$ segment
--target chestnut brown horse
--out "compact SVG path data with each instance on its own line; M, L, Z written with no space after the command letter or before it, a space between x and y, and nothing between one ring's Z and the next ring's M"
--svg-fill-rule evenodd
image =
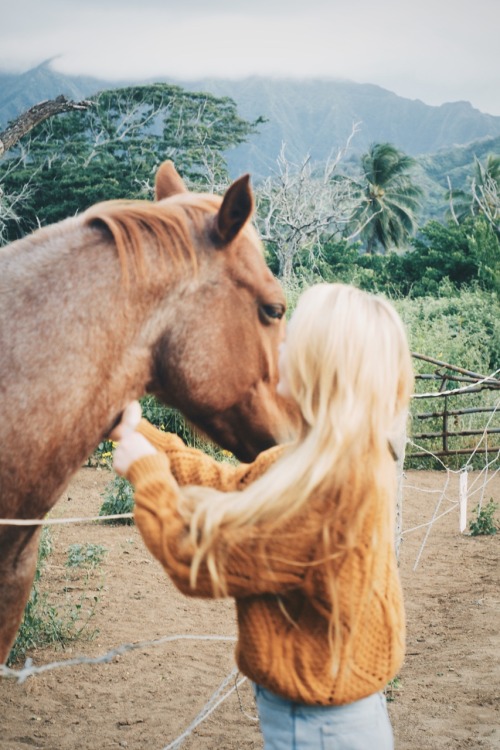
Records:
M189 192L171 162L164 162L156 176L156 201L115 201L98 204L82 214L41 230L0 250L0 389L3 397L0 424L0 519L41 519L50 510L72 476L108 432L127 403L145 393L155 394L165 403L180 409L202 431L245 461L276 442L285 419L275 394L278 344L283 333L285 302L281 288L266 266L258 236L249 221L254 205L247 175L234 182L223 197ZM22 617L36 567L39 527L0 524L0 664L6 659Z

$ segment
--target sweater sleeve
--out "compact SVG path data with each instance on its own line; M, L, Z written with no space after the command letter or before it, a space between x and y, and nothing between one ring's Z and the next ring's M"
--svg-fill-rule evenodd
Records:
M244 464L234 465L229 463L217 461L199 450L187 447L177 435L160 431L143 418L139 425L138 430L158 451L167 455L169 460L170 470L178 484L182 486L189 485L207 486L223 491L231 491L241 489L262 472L262 464L268 462L268 454L275 452L277 457L282 451L284 447L277 447L262 454L251 464Z
M189 534L188 523L178 511L179 487L170 471L168 457L158 453L140 459L130 466L128 477L135 488L135 520L145 543L152 554L159 560L178 588L187 595L205 597L215 597L211 578L206 565L201 563L195 586L190 585L190 571L194 550ZM268 532L250 524L230 533L223 530L219 532L217 546L218 559L222 561L222 571L229 596L240 598L257 594L283 593L289 590L299 588L303 583L307 566L300 564L311 559L311 552L316 542L303 526L294 524L295 528Z

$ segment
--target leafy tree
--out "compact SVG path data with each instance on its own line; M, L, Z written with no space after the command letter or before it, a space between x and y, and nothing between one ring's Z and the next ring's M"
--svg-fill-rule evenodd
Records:
M0 158L4 156L7 151L12 148L35 127L46 120L62 113L72 111L80 111L85 109L91 104L86 101L78 102L68 101L66 97L62 95L55 99L42 101L21 114L8 124L6 128L0 133ZM18 211L22 209L30 192L30 185L26 182L16 193L6 193L0 184L0 246L8 241L8 232L9 224L19 224L20 220ZM11 160L7 168L7 173L16 167L15 160Z
M327 281L336 280L354 284L368 291L385 293L393 297L420 297L428 295L441 296L468 286L474 285L500 296L500 242L492 227L483 216L471 217L460 225L450 222L447 226L435 221L429 222L412 241L413 249L403 254L391 253L386 255L374 254L360 254L359 249L346 241L324 240L321 261L317 263L316 272Z
M413 242L413 251L405 254L399 258L399 263L394 260L391 271L394 281L399 287L403 295L421 296L430 294L438 295L440 284L445 277L457 286L469 283L477 278L477 262L470 245L468 233L465 226L459 227L451 224L446 226L432 220L421 231L418 237Z
M407 244L410 236L416 229L415 215L419 208L422 191L420 187L413 183L410 173L416 162L412 157L406 155L390 143L375 143L361 158L362 175L358 184L362 195L362 203L355 217L356 221L363 226L361 236L366 244L366 253L373 254L378 246L384 252L393 247L397 248Z
M166 83L104 91L93 97L89 108L81 112L71 112L45 122L33 130L29 143L22 139L0 166L0 182L6 194L17 194L22 186L30 185L30 195L24 206L21 225L9 224L10 240L40 225L51 223L83 210L97 201L119 198L143 198L151 195L155 172L160 162L167 158L172 159L185 179L211 189L218 183L228 180L223 152L243 141L255 126L237 116L235 103L230 98L217 98L209 94L188 92Z
M393 254L387 256L382 275L383 283L391 285L403 296L439 295L443 282L451 283L457 289L470 284L477 284L483 289L500 293L500 243L483 217L471 217L460 225L450 223L445 226L433 220L427 224L413 241L413 250L400 256Z

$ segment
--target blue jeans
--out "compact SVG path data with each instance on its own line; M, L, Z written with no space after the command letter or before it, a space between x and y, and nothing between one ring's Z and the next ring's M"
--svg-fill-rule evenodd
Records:
M385 697L382 693L377 693L354 703L340 706L314 706L293 702L275 695L263 687L254 684L254 690L264 742L264 750L394 750L392 729L387 711Z

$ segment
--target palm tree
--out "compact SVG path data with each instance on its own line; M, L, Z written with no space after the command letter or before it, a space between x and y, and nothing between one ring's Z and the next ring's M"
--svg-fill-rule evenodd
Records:
M366 253L373 253L379 245L385 253L389 248L403 246L417 226L415 216L421 204L422 189L413 182L409 174L416 164L415 160L389 143L376 143L371 146L368 152L361 157L362 176L359 186L362 194L360 206L355 217L361 236L366 241Z

